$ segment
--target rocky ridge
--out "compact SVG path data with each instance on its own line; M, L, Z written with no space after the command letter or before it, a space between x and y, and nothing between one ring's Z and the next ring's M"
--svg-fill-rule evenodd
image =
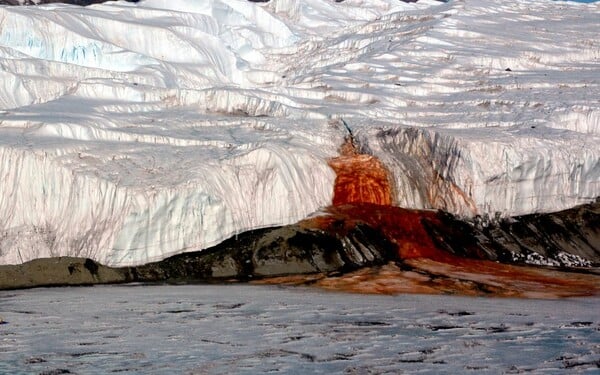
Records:
M137 267L110 268L89 259L64 257L34 260L20 265L0 266L0 289L25 288L29 287L139 282L157 282L180 283L246 281L283 277L288 279L271 279L277 282L314 283L326 284L330 280L347 275L358 274L387 272L388 281L401 282L400 272L416 272L423 278L422 283L430 283L433 275L438 281L450 272L441 270L434 262L451 264L453 259L493 262L478 264L495 265L530 263L536 257L549 266L521 267L517 270L531 269L538 273L547 272L566 281L571 275L583 280L573 292L582 293L587 288L589 293L597 293L600 279L600 225L600 201L552 214L529 215L493 222L465 221L444 212L395 209L425 231L407 231L405 239L391 238L384 228L361 218L347 216L356 206L348 205L293 225L246 232L204 251L177 255L161 261ZM429 254L425 257L399 251L415 243L428 243L434 243L436 254ZM486 288L484 281L483 285L471 285L467 291L493 295L499 291ZM426 291L448 291L448 284L430 287ZM460 280L460 276L452 275L448 279ZM455 284L450 290L461 293ZM451 258L440 260L440 253ZM377 212L376 206L370 208L370 212ZM401 291L407 291L406 282ZM412 291L423 292L422 287ZM295 275L301 278L288 278Z

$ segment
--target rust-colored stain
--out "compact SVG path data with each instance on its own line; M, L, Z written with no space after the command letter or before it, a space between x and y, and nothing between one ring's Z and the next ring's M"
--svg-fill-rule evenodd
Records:
M301 224L306 227L312 227L330 231L335 230L341 233L341 228L347 229L362 223L379 230L398 247L398 254L401 259L424 257L443 260L451 255L436 246L427 232L423 224L423 219L441 224L435 211L408 209L387 205L381 205L369 203L347 204L327 207L323 215L304 220Z
M508 265L476 260L459 265L455 265L420 257L400 264L391 263L381 267L367 268L336 277L322 277L310 283L329 290L375 294L396 294L407 293L430 294L451 294L477 296L555 299L557 298L591 296L600 294L600 276L539 268Z
M305 220L301 223L304 227L316 228L341 234L359 223L365 224L377 229L397 248L398 260L385 266L362 269L342 276L330 277L320 275L285 277L263 282L283 282L298 283L307 282L324 288L354 292L391 294L402 293L420 293L478 295L510 297L554 298L600 294L600 276L589 274L562 271L539 267L530 267L502 264L487 260L466 258L454 255L437 245L425 226L444 226L439 213L434 211L406 209L392 206L392 189L387 171L380 161L371 156L359 154L351 142L347 142L341 149L341 155L329 162L337 174L334 191L333 205L326 209L323 215Z
M381 162L376 158L372 156L364 154L359 154L350 139L340 148L340 156L329 161L329 163L336 173L333 202L333 206L351 203L370 203L382 205L392 205L392 189L388 178L389 174Z

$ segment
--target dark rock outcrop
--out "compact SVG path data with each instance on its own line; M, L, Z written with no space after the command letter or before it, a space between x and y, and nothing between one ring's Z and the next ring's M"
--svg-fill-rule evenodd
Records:
M136 267L110 268L89 259L64 257L34 260L20 265L0 266L0 289L8 289L44 286L80 285L137 282L168 282L172 283L242 281L281 276L316 274L336 276L362 269L395 263L405 272L416 272L423 276L430 272L419 259L427 259L439 265L449 260L450 267L455 267L460 259L468 260L497 261L504 263L538 263L554 266L551 270L584 272L591 275L598 274L600 263L600 201L568 210L549 214L534 214L491 222L478 218L465 221L444 212L419 211L373 205L361 207L377 213L371 219L366 215L351 215L353 207L339 207L328 214L288 226L250 231L234 237L210 249L173 256L162 261ZM403 222L392 216L387 219L379 214L385 214L386 210L391 210L409 221ZM593 266L587 270L568 268L576 265ZM425 245L425 254L410 253ZM433 247L435 252L427 252L428 247ZM402 254L410 254L405 260ZM452 258L443 258L446 253ZM486 267L496 263L488 262Z
M245 233L224 242L210 249L201 252L180 254L161 261L136 268L137 281L192 281L232 279L243 280L285 275L317 273L348 272L362 267L383 264L394 257L395 247L378 231L367 226L359 225L342 234L306 228L297 224L278 228L259 230Z
M171 283L214 282L229 280L243 281L273 276L317 273L348 272L363 267L384 264L395 256L395 247L376 230L366 226L359 225L342 234L306 228L297 225L246 232L205 251L180 254L161 261L137 267L110 268L90 259L65 257L34 260L20 265L0 266L0 289L9 289L48 286L82 285L137 282L167 282Z
M0 266L0 289L8 289L27 288L43 286L57 286L105 284L133 282L134 278L130 268L113 268L104 266L90 259L85 258L63 257L38 259L18 265L8 265Z
M531 264L541 264L557 266L600 266L600 200L592 203L559 212L543 214L533 214L490 221L483 218L477 218L469 220L462 220L450 214L440 213L443 226L427 225L432 237L440 246L457 255L475 258L495 260L506 263Z

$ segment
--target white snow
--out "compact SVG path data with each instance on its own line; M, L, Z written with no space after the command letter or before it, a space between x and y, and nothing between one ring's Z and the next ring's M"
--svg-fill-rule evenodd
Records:
M562 251L551 257L540 254L532 251L526 254L514 253L511 254L513 261L522 261L527 264L549 266L554 266L558 267L562 266L569 267L591 267L592 263L586 259L574 254L570 254Z
M323 0L273 0L263 4L239 0L181 1L149 0L138 3L112 2L85 7L56 4L32 7L0 7L0 264L19 263L39 257L68 255L89 257L109 265L134 265L156 260L178 253L206 248L245 230L294 222L331 203L335 175L327 164L347 135L339 119L347 121L362 148L380 158L392 172L399 206L437 208L464 215L500 212L504 215L559 210L600 197L600 43L598 39L600 3L582 4L537 0L529 1L453 0L447 3L427 0L409 4L394 0L349 0L339 3Z

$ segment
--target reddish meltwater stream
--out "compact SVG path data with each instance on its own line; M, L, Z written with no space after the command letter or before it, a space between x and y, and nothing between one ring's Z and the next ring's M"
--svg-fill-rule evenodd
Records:
M393 204L392 195L392 190L387 169L383 165L378 159L372 156L358 153L351 141L347 141L340 149L340 156L331 160L329 164L336 173L336 177L334 188L333 206L356 203L369 203L389 206Z
M323 277L309 280L324 288L365 293L434 293L515 297L552 298L600 294L600 276L541 268L510 265L486 260L463 258L450 253L435 244L423 223L427 221L436 225L443 225L435 211L405 209L393 206L392 187L387 170L379 160L371 156L358 153L350 141L341 148L341 155L330 162L337 175L334 192L333 205L327 209L324 215L306 220L302 224L307 227L318 228L325 230L340 229L340 222L347 229L361 222L378 229L397 247L399 262L380 267L367 268L337 277ZM284 278L289 282L302 282L301 277ZM279 278L278 283L287 281Z

